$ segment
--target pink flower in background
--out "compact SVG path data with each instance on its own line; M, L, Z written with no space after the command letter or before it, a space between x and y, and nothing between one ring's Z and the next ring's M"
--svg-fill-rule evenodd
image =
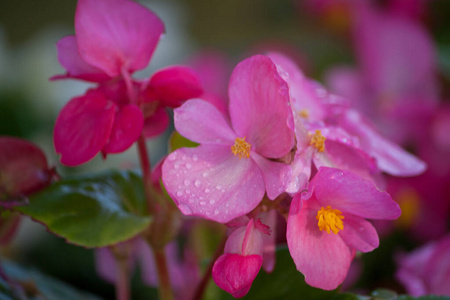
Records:
M336 289L344 280L356 251L369 252L378 247L379 242L376 230L366 219L397 219L400 215L400 208L387 193L379 190L370 182L350 172L331 168L321 167L310 183L307 192L295 196L291 204L287 227L287 239L289 250L298 270L305 275L305 281L312 286L327 290Z
M220 112L211 104L202 100L189 100L175 111L174 119L177 131L187 138L201 144L196 148L181 148L170 154L164 162L162 179L167 190L181 211L187 215L194 215L224 223L249 212L259 204L266 191L269 199L274 199L285 190L291 172L289 165L270 160L280 158L288 154L294 144L294 133L289 122L290 116L288 87L284 81L278 74L275 66L267 56L257 55L243 61L236 66L231 77L229 87L229 108L231 124L229 124Z
M429 243L417 249L410 253L399 255L397 259L398 269L396 275L397 279L404 285L408 294L415 297L426 295L446 296L450 296L450 266L450 235L446 236L437 241Z
M270 230L268 226L261 223L260 219L251 219L248 224L235 229L228 239L225 246L224 254L217 259L213 266L212 275L215 282L219 287L231 294L236 298L244 297L248 292L263 263L263 235L271 235Z

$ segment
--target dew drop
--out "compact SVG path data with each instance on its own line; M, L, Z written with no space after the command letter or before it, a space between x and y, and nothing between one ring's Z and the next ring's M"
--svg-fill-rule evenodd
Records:
M179 197L181 197L183 194L183 192L181 191L179 191L175 194Z
M195 180L194 184L197 188L198 187L201 185L201 181L197 179L198 180Z
M205 201L201 201L200 204L202 206L206 205L206 202Z
M176 154L175 153L171 155L167 158L171 161L174 161L176 158Z
M211 191L211 190L207 188L203 191L206 193L210 193Z
M192 161L198 161L198 156L197 155L193 155L192 159L194 160Z
M184 204L179 204L178 208L179 206L179 208L183 213L184 214L188 215L192 214L192 211L189 206L188 206Z
M175 164L174 167L175 169L179 169L179 164Z
M223 188L221 187L223 186L220 185L216 186L217 191L218 190L221 190Z
M191 169L192 168L192 164L188 163L187 162L186 167L187 169Z
M204 172L203 175L204 178L208 177L208 173L206 172Z
M182 158L183 161L185 161L187 157L185 156L187 155L183 155Z
M195 203L194 202L194 199L191 198L187 201L191 204Z
M209 202L212 206L215 202L215 200L210 200L210 202Z
M184 181L184 185L187 186L189 186L191 182L190 181L189 179L185 179Z
M215 210L214 211L214 215L218 215L219 214L219 210L217 209Z
M201 200L205 199L201 196L198 198Z
M188 189L187 188L185 192L187 193L185 194L190 194L190 190Z

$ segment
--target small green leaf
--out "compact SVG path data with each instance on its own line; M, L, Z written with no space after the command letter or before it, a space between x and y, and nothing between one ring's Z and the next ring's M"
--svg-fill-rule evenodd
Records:
M371 293L372 298L378 300L396 300L397 298L397 293L393 291L386 289L384 289L380 288L375 290Z
M56 183L43 191L31 197L29 205L15 208L17 210L31 217L35 220L46 225L51 232L66 239L70 243L87 247L101 247L127 240L137 235L149 225L150 217L146 215L146 206L141 176L131 171L113 171L105 173L66 179Z
M181 135L176 131L174 131L171 136L169 142L169 152L172 152L176 150L177 149L184 147L195 147L199 145L199 144L194 142L187 139Z

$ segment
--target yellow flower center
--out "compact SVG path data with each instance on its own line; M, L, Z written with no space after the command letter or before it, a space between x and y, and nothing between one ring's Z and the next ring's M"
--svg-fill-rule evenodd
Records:
M299 113L298 112L299 116L305 119L307 119L309 116L309 111L306 109L302 109Z
M310 143L310 145L314 145L314 147L318 149L319 152L323 152L325 149L325 142L326 138L322 135L320 130L316 130L314 135L312 137Z
M243 157L249 158L250 154L251 146L252 145L245 141L246 136L242 138L237 138L235 139L235 143L231 148L232 153L236 156L239 156L239 160L240 159Z
M344 225L342 219L344 219L344 217L341 212L337 209L333 209L329 206L325 207L327 208L322 207L318 212L316 218L318 221L318 226L321 231L325 230L329 235L330 231L331 230L336 235L339 231L344 229Z
M401 209L402 214L397 221L398 226L405 228L411 226L416 219L420 212L421 207L420 206L421 201L420 197L416 191L412 189L406 189L401 191L396 195L395 199L398 203Z

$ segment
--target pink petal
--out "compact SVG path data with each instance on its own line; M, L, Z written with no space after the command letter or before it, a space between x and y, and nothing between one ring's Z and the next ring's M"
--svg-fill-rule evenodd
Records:
M182 66L173 66L157 71L151 78L149 82L148 88L152 89L158 100L162 102L162 105L170 107L177 107L181 105L183 101L193 98L199 97L203 92L199 77L193 69Z
M78 47L75 36L68 36L59 40L56 45L58 53L58 59L61 64L68 73L65 75L58 75L52 78L54 79L73 78L81 79L86 81L101 82L111 78L101 70L95 67L90 65L83 60L79 54Z
M212 274L214 282L221 288L232 295L233 297L238 298L245 296L250 289L253 281L256 277L262 265L262 257L258 255L243 256L238 254L224 254L217 259L213 267Z
M148 138L156 136L164 132L169 125L170 121L166 111L162 108L160 106L154 113L154 114L149 117L145 118L143 127L143 131L144 135Z
M263 247L262 249L263 242L261 233L255 227L254 221L255 220L251 219L246 226L241 227L232 232L232 234L228 238L224 250L225 253L233 253L243 255L257 255L262 256Z
M116 106L110 102L98 91L88 91L86 95L74 98L63 107L56 120L55 128L53 134L53 138L56 152L61 154L61 163L70 166L75 166L86 162L94 157L101 150L108 140L113 126Z
M273 158L278 158L283 156L291 150L295 142L292 126L288 127L288 119L293 117L289 105L289 93L287 84L279 75L275 65L270 58L262 55L256 55L245 60L238 64L231 75L229 87L229 98L230 96L229 108L232 126L239 137L247 137L247 141L252 145L252 149L264 157Z
M340 210L344 215L347 213L364 218L373 219L395 219L399 217L401 212L398 204L392 200L390 195L377 189L373 183L351 172L327 167L321 167L310 183L310 190L314 191L315 197L320 205L325 207L329 205L334 209Z
M446 235L438 241L434 252L425 268L424 277L429 289L428 293L438 295L443 295L450 296L450 287L448 284L450 281L450 256L449 252L450 244L450 236Z
M263 242L263 267L265 271L269 273L273 271L275 267L276 257L276 243L277 221L277 210L269 210L271 211L261 213L260 216L262 222L270 227L270 234L262 234Z
M273 200L286 190L287 186L290 181L292 177L292 172L291 167L287 164L276 162L271 161L261 156L254 152L251 152L251 158L256 162L260 169L262 173L264 179L267 195L269 199Z
M319 230L316 217L318 211L306 208L301 208L300 197L296 196L292 202L287 225L287 242L290 253L298 270L305 276L305 280L309 285L326 290L332 290L338 287L344 281L350 266L354 253L341 238L339 234L329 233Z
M131 73L146 67L164 30L164 25L155 14L143 6L133 1L125 0L78 0L75 18L75 27L77 42L81 56L87 63L100 69L112 77L118 76L123 69Z
M175 127L179 133L190 140L199 143L228 145L231 154L231 148L235 142L236 135L232 130L223 116L213 105L205 101L198 99L194 99L186 102L180 107L174 110L174 119Z
M201 145L196 148L181 148L170 154L166 159L162 167L163 173L162 179L167 191L182 212L186 215L195 215L223 223L230 221L253 210L262 200L264 193L264 181L258 166L251 158L239 158L232 154L229 147L218 145Z
M307 147L305 151L297 153L294 158L290 165L292 170L292 177L286 188L286 193L293 194L298 192L302 189L305 189L310 178L311 174L311 168L312 156L315 149L311 147Z
M422 161L413 155L408 153L397 145L389 141L383 137L372 127L370 123L366 120L358 112L349 110L341 121L341 125L349 133L359 137L361 141L361 147L366 150L369 154L376 158L378 167L382 170L394 176L411 176L421 174L426 168L426 164Z
M346 214L343 220L344 226L344 230L339 231L339 234L346 244L352 248L358 251L365 252L369 252L373 250L379 246L379 239L377 233L375 229L371 223L361 218Z
M111 132L108 143L102 149L103 153L119 153L124 151L128 149L140 136L142 132L143 124L143 116L141 110L137 106L133 104L129 104L121 108L116 114Z
M94 253L95 257L95 263L96 271L99 277L111 284L114 284L116 280L117 269L115 260L113 255L108 247L101 248L97 248Z

